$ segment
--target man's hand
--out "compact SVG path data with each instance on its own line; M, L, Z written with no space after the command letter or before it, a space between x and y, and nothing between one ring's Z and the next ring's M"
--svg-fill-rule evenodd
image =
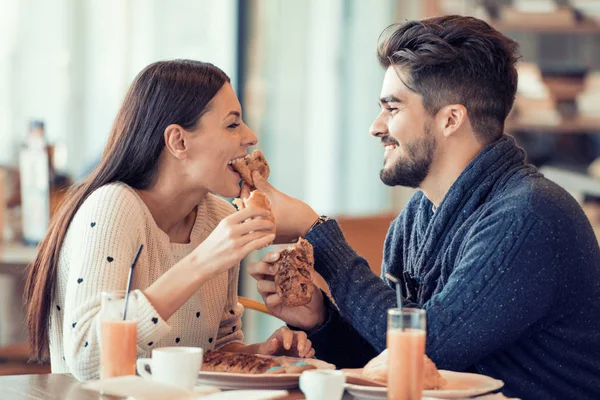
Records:
M256 171L254 171L252 177L257 190L265 194L271 203L271 211L275 219L277 236L274 243L289 243L301 236L305 236L308 230L314 222L318 219L318 215L310 206L303 202L287 195L279 191L275 188ZM246 198L249 194L248 185L244 184L241 191L241 196Z
M248 271L252 277L258 281L257 287L269 311L276 317L281 319L290 325L305 330L311 330L323 324L327 317L325 304L322 291L316 286L311 300L307 305L296 307L288 307L283 305L282 299L277 293L276 286L274 280L275 268L274 264L279 258L279 252L270 252L263 257L260 262L249 264Z

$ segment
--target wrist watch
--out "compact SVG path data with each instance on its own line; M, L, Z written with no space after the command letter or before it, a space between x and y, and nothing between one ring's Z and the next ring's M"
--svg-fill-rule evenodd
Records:
M330 218L324 215L322 215L317 218L317 219L311 226L308 230L307 233L307 235L310 231L324 222L330 220Z

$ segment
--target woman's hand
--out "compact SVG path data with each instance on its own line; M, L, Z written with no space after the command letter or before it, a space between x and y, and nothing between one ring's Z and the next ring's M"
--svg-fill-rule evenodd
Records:
M256 353L259 354L307 358L314 357L315 351L312 347L312 343L307 337L306 333L302 331L294 331L284 326L275 331L268 340L258 345Z
M271 209L277 225L277 236L274 243L289 243L301 236L305 236L308 230L311 226L318 218L318 214L307 204L299 200L289 196L279 191L275 188L266 180L262 176L259 172L254 171L252 176L255 185L258 190L266 195L271 204ZM241 195L247 197L249 193L248 185L243 184Z
M236 265L245 257L253 251L261 249L271 244L275 238L274 231L275 225L265 218L269 216L269 211L249 207L233 214L222 220L212 232L190 255L190 261L204 270L212 277L218 275Z

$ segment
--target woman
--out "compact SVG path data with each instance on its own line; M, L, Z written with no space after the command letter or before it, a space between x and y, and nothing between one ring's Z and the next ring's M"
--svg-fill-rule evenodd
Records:
M185 60L152 63L136 77L117 116L100 164L84 183L74 188L54 219L31 267L26 285L27 317L31 349L36 360L45 358L49 349L52 372L69 372L81 380L97 378L99 369L99 342L97 328L102 291L125 289L130 264L140 243L144 247L133 274L132 291L138 302L138 356L148 356L153 348L164 346L194 346L242 352L312 356L314 352L305 334L281 328L266 342L247 346L242 343L241 316L243 309L237 301L237 287L240 261L251 252L269 245L273 240L274 225L266 219L268 212L249 208L236 213L230 204L214 195L234 197L239 195L239 175L230 168L229 161L245 155L248 147L256 144L257 138L241 119L241 107L225 73L210 64Z

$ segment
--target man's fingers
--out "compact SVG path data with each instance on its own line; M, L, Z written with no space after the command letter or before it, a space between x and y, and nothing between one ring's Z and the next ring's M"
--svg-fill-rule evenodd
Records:
M253 171L252 176L253 182L255 187L260 191L264 193L268 197L274 189L272 185L257 171Z
M280 253L278 252L267 252L261 259L261 261L265 262L270 263L276 262L280 257Z
M282 304L282 298L277 294L273 294L271 295L270 295L265 298L263 297L265 304L268 308L273 308L278 306Z
M257 284L257 288L259 292L260 293L267 296L277 292L276 286L274 281L263 280L259 280Z
M268 277L272 278L273 274L271 271L271 265L267 263L262 262L250 263L247 268L247 272L255 279L259 281L267 278Z

